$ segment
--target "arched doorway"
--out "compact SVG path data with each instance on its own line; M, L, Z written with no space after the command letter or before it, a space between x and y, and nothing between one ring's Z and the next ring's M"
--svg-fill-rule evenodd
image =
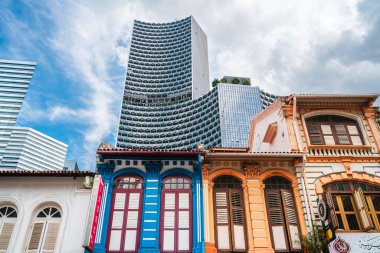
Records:
M273 176L264 180L265 190L265 198L269 225L271 234L272 244L276 252L288 252L299 251L301 250L301 246L299 242L299 237L300 233L298 217L294 199L292 186L290 181L283 177L277 176Z
M161 198L160 238L160 246L161 252L177 252L190 253L192 246L192 200L191 179L186 177L178 176L171 176L163 179L163 186Z
M109 229L108 228L107 252L119 253L123 252L137 252L139 245L139 239L141 223L141 213L143 191L142 186L143 179L137 176L131 175L124 175L117 178L115 182L111 207Z
M216 245L218 252L246 252L247 247L246 242L246 227L243 196L242 186L242 182L238 179L232 176L223 175L214 179L214 202L215 232L216 230L215 237Z

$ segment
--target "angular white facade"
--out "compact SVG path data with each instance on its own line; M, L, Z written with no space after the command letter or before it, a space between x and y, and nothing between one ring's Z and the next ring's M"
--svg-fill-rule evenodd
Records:
M0 169L41 170L59 170L63 169L63 163L64 165L67 149L67 145L31 128L23 127L13 127L7 144L3 151L2 158L0 162Z
M16 121L26 94L29 85L35 69L36 63L32 62L5 60L0 60L0 169L38 170L59 170L63 169L65 159L67 150L67 145L31 128L17 126Z
M12 130L16 123L17 118L33 74L36 64L35 62L14 61L8 60L0 60L0 159L9 140Z

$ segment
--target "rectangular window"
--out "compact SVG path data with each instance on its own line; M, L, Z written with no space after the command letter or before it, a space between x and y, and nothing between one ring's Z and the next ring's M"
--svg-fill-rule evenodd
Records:
M338 221L339 225L339 229L342 229L346 231L357 231L361 230L359 222L359 220L355 211L355 209L353 199L351 195L333 195L332 198L333 198L334 206Z

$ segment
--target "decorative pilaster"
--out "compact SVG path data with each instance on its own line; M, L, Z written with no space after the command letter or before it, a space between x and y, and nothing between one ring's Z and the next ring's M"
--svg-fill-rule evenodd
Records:
M199 162L193 164L193 168L194 178L192 185L194 186L192 187L193 201L193 253L199 253L203 252L204 244L203 223L203 200L202 193L203 195L202 174L202 166L201 161L197 161Z
M159 175L163 165L162 163L148 163L150 162L144 164L146 169L146 179L144 193L143 206L142 223L142 227L139 252L148 252L150 253L159 252L159 231L160 209L160 198L161 188L159 180Z
M376 121L375 123L377 113L376 109L372 107L368 107L370 108L366 108L362 109L364 115L368 123L370 130L375 142L377 148L377 152L380 153L380 130L376 125Z
M297 139L295 131L293 124L293 106L291 105L283 105L282 108L286 122L288 131L289 138L291 146L292 151L300 151L298 146L297 143ZM296 117L298 116L296 115L295 115Z
M213 206L213 184L209 177L212 165L210 164L203 164L202 175L203 188L204 204L204 210L203 208L204 216L204 221L205 243L205 253L216 253L217 251L215 247L214 231Z
M248 230L247 235L250 239L248 240L249 244L249 252L274 252L271 246L270 237L265 206L265 198L264 193L263 186L260 180L260 175L261 171L258 163L244 163L242 166L242 170L246 176L246 181L243 185L243 189L246 200L246 204L247 230Z

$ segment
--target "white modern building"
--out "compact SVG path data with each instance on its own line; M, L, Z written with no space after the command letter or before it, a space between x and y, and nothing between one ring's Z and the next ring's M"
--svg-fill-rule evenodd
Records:
M34 170L61 170L65 161L68 146L67 145L31 128L25 127L13 127L13 128L6 146L3 152L0 165L2 169L11 169Z
M0 253L19 253L23 252L32 253L40 252L69 253L85 252L81 245L84 238L86 222L92 190L84 186L84 182L86 177L90 178L94 176L94 172L78 171L33 171L11 170L0 170Z
M35 62L14 61L8 60L0 60L0 159L6 147L13 128L14 127L23 102L35 68L36 64Z
M16 121L19 113L35 69L36 63L32 62L5 60L0 60L0 169L37 170L59 170L63 169L65 159L67 150L67 145L31 128L17 126Z

